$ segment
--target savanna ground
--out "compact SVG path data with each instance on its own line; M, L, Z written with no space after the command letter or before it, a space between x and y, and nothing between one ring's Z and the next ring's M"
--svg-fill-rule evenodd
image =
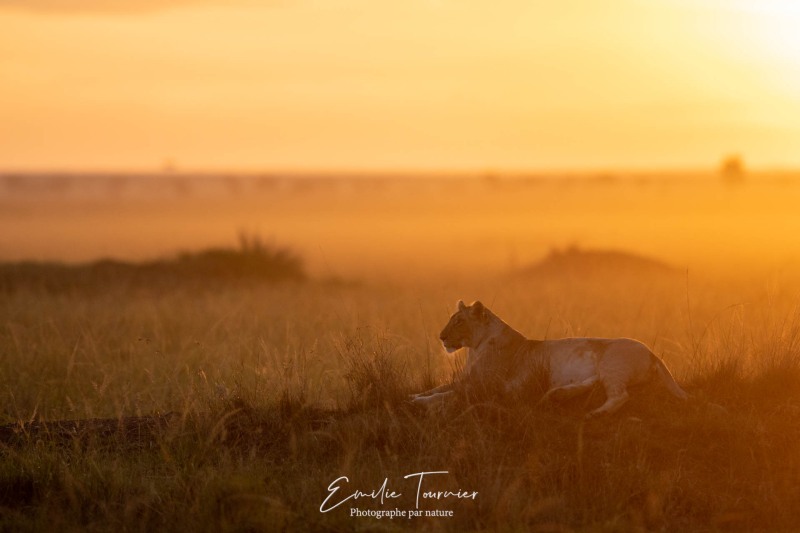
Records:
M288 281L167 279L154 284L108 280L94 287L45 287L32 282L5 287L0 303L0 397L4 429L0 458L0 528L20 530L370 530L374 529L604 531L655 530L796 530L800 525L800 283L791 273L752 274L759 269L695 273L694 269L661 275L551 275L525 278L482 272L473 260L459 269L459 254L470 255L469 243L455 238L444 259L429 255L439 271L450 261L457 276L415 276L416 270L398 265L391 282L373 278L354 284L321 280L323 276ZM405 402L408 394L452 378L464 356L445 356L437 336L459 299L481 300L506 321L533 339L572 336L626 336L643 340L661 355L693 399L683 404L659 388L641 390L617 415L584 422L582 414L603 401L602 390L566 403L534 407L536 391L527 402L456 403L440 412L426 412ZM425 490L478 491L476 499L421 500L421 509L453 510L453 517L386 518L350 517L350 509L414 509L416 484L404 475L446 470L425 480ZM153 427L67 432L18 422L126 418L153 415ZM350 478L338 494L376 490L388 477L388 488L403 495L384 503L364 497L321 514L329 485L342 475ZM637 207L611 215L603 224L639 225L636 235L648 236ZM786 194L776 194L773 204L753 207L752 219L779 218ZM653 212L692 215L677 202ZM656 234L672 220L664 214L651 220ZM714 236L701 232L696 239L714 242ZM474 207L472 216L492 217Z

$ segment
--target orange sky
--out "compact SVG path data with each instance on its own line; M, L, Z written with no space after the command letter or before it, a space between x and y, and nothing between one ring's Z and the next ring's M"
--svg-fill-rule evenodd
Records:
M612 3L583 0L549 2L526 0L407 0L402 2L273 0L3 0L0 11L0 170L74 169L153 170L169 158L185 169L299 170L402 169L441 170L714 167L725 153L742 152L751 167L800 167L800 17L800 3L783 0L618 0Z

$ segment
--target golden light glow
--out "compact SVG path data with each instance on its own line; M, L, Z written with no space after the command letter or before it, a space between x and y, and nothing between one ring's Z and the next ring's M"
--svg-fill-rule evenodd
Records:
M769 65L783 71L782 74L793 82L800 82L800 22L800 4L792 1L769 0L760 2L755 1L737 4L740 10L754 26L756 56ZM800 90L800 84L794 86L795 90Z
M0 9L0 118L0 167L7 169L158 169L166 159L184 169L493 169L713 167L724 153L741 150L750 166L800 166L800 36L800 7L789 1L618 1L611 6L587 0L536 3L520 0L469 3L450 1L369 2L227 2L180 0L121 2L36 0L7 2Z
M770 0L758 1L748 0L746 1L720 2L714 5L731 18L731 27L724 39L729 54L737 54L740 59L760 68L761 72L769 77L771 81L776 83L787 82L795 83L800 81L800 34L797 30L800 25L800 3L780 0ZM794 85L792 89L800 89L800 85Z

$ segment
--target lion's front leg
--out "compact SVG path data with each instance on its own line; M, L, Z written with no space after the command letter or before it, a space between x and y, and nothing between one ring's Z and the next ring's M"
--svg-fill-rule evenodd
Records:
M420 405L424 405L427 407L442 407L447 398L455 394L455 391L449 390L450 391L440 392L425 396L418 396L410 400L414 403Z
M434 388L427 391L411 395L410 400L413 402L442 393L452 392L454 388L454 384L450 383L448 384L442 385Z

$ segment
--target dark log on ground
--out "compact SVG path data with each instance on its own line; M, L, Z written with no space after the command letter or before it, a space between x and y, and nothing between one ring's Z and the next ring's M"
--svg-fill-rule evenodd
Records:
M163 414L135 417L103 418L76 420L66 420L19 422L0 426L0 443L7 445L25 445L38 442L52 442L60 444L80 442L96 439L112 441L116 438L127 443L144 444L154 441L156 436L162 434L173 420L179 418L176 413Z

